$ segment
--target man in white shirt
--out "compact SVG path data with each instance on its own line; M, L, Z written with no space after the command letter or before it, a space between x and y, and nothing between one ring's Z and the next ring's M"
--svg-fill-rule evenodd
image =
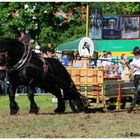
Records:
M39 46L37 42L35 48L34 52L35 51L37 54L41 54L41 49L40 44Z
M135 47L133 50L134 58L132 62L131 61L130 65L133 70L133 71L132 75L134 76L134 81L133 82L135 87L135 91L134 95L133 100L130 106L127 110L128 113L132 113L131 112L135 106L138 98L138 96L140 93L140 51L139 47Z

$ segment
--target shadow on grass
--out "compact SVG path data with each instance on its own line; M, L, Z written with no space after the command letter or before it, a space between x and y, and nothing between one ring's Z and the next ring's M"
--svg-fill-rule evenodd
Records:
M97 108L91 109L93 108L89 108L84 111L80 112L74 112L70 111L62 113L46 112L48 113L38 113L41 115L50 115L61 114L59 115L64 114L79 114L84 113L82 114L95 113L97 112L104 113L106 112L102 109L104 108Z

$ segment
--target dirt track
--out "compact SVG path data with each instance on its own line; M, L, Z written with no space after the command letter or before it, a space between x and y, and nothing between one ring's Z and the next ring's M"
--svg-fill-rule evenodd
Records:
M105 113L97 111L96 113L87 113L89 114L81 113L72 113L67 103L66 114L54 114L53 111L56 107L56 104L51 102L51 96L38 96L35 98L37 103L40 108L39 115L29 115L28 111L29 109L29 102L26 96L19 96L15 98L18 103L20 108L19 114L12 116L9 115L9 105L8 96L4 97L0 97L0 138L83 138L81 137L90 138L103 138L118 137L116 138L125 137L129 137L131 138L140 137L140 105L130 114L126 113L126 110L119 112L105 112Z
M44 109L40 110L40 114L38 115L29 115L27 110L22 110L19 115L13 116L9 116L9 112L0 112L0 137L2 138L7 137L28 138L51 138L49 137L58 138L79 138L83 137L90 138L103 138L118 137L116 138L124 137L128 137L132 138L140 136L140 110L137 110L131 113L132 114L127 114L125 110L125 112L109 112L103 113L99 112L87 114L83 113L76 114L72 113L71 112L59 115L57 114L52 113L52 109L51 107L50 109L51 111L47 112L46 113Z

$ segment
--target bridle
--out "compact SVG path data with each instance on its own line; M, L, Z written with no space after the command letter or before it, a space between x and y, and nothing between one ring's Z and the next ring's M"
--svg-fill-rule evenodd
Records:
M23 55L20 59L15 65L10 68L9 69L8 62L8 51L0 53L0 56L4 56L5 60L5 64L2 66L1 64L0 69L1 70L5 70L7 72L15 72L21 69L26 63L27 62L29 62L31 60L32 56L32 50L30 46L27 50L26 48L26 51L24 51Z

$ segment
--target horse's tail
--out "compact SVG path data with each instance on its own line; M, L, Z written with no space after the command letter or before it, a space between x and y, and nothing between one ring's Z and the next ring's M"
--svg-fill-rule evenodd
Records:
M79 93L76 87L76 86L73 81L71 77L70 76L71 80L71 89L69 89L73 91L69 93L71 93L71 95L72 99L71 97L69 101L71 109L75 112L79 112L83 111L87 108L89 104L88 105L88 100L81 94Z
M69 100L71 109L75 112L78 112L83 111L87 103L85 99L78 91L71 77L71 76L67 70L58 60L54 59L47 59L47 63L49 67L49 69L48 73L55 83L62 89L63 89L64 97L65 100Z
M67 89L69 90L65 90L68 92L64 92L65 95L64 96L68 97L69 102L71 109L75 112L80 112L86 110L89 105L88 100L81 94L80 93L76 87L75 83L74 82L71 77L71 76L67 70L68 69L64 69L66 70L66 73L68 80L66 84L67 84Z

